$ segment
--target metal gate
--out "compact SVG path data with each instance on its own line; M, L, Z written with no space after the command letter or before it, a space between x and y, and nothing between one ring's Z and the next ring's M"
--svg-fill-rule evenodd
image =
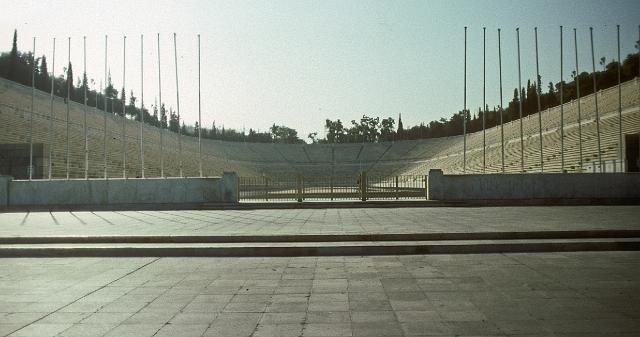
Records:
M239 177L239 195L241 201L296 201L301 202L307 200L394 200L427 199L427 175L369 176L364 171L361 175L353 176L293 176L271 177L265 176L255 177Z

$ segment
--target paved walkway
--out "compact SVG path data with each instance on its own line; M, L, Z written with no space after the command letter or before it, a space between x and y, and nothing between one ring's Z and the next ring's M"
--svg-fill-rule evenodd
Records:
M428 335L523 336L638 336L640 332L640 252L601 252L596 253L510 254L364 257L277 258L146 258L0 259L0 336L136 336L226 336L424 336Z
M260 210L242 211L156 211L0 213L0 237L21 236L113 235L267 235L290 234L363 234L386 233L423 233L501 231L589 230L600 229L640 229L640 206L578 206L574 207L492 207L466 208L409 208L321 209Z

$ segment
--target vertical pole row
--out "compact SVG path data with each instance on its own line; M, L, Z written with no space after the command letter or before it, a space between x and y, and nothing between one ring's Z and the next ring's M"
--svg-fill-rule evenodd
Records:
M564 105L563 107L564 101L564 93L563 70L563 26L560 26L560 136L561 158L561 172L564 173L565 171L564 166L565 168L564 153Z
M158 68L158 84L159 102L160 106L159 111L161 116L160 137L160 163L161 177L164 177L164 162L163 141L164 127L162 124L162 107L163 109L161 90L161 75L160 52L160 36L158 32L157 37L157 46Z
M467 71L466 67L467 53L467 28L465 25L464 30L464 87L464 96L463 119L463 173L466 173L466 114L467 116L466 108L466 100L467 96L466 89Z
M55 76L55 51L56 39L54 36L53 41L53 48L52 53L53 57L52 61L51 86L51 98L49 122L48 139L48 158L49 156L48 163L48 179L51 180L52 178L52 171L53 135L54 103Z
M35 71L36 67L35 62L35 57L36 37L33 37L33 49L31 61L32 65L32 77L31 104L31 108L29 128L30 132L29 141L29 165L28 172L29 180L33 179L33 124L34 106L35 84Z
M143 36L141 33L141 92L141 96L140 119L140 153L141 173L141 177L145 179L144 156L144 140L143 136L144 118L144 68L143 59L144 53L143 40Z
M487 111L486 106L486 27L483 27L483 105L482 109L483 113L482 127L483 131L483 174L486 170L486 115Z
M104 134L103 139L104 140L103 145L103 171L104 179L107 179L107 94L103 93L104 97L103 124L103 130ZM108 86L107 82L107 57L108 37L109 36L105 35L105 42L104 71L104 75L105 87ZM100 91L102 92L102 82Z
M71 91L71 87L70 68L71 64L70 57L71 43L70 45L71 37L68 37L68 55L67 78L67 91L66 114L66 179L69 180L70 176L70 120L69 122L70 114L70 101L71 97L70 95Z
M176 107L177 111L178 131L178 141L179 149L178 153L179 159L179 176L183 178L183 172L182 149L181 135L180 118L179 98L178 75L178 69L177 54L176 33L174 33L174 56L175 68L176 90Z
M501 50L501 29L498 29L498 43L499 77L499 94L500 98L499 113L499 117L501 140L501 170L503 174L505 171L505 163L504 140L504 136L503 113L503 101L502 78L502 73Z
M524 173L524 149L523 136L522 103L523 97L522 93L521 76L520 45L519 32L519 28L516 28L517 42L517 48L518 80L518 91L519 121L520 132L521 164L521 172Z
M122 105L122 143L123 179L127 179L126 166L126 157L127 159L126 150L127 146L126 135L126 84L125 79L126 81L126 34L123 38L123 68Z
M539 140L540 162L540 168L541 172L544 172L544 162L543 147L542 124L541 97L541 79L539 69L538 39L537 27L534 28L535 44L536 70L536 87L537 109L539 129Z
M593 91L595 106L595 116L597 136L597 151L598 151L597 155L599 162L600 168L600 172L603 172L603 164L601 156L601 146L600 125L598 105L597 84L595 64L595 57L593 39L593 27L590 27L590 34L591 54L592 58L593 86Z
M617 69L618 91L618 106L619 128L619 151L618 156L621 166L621 171L624 172L623 145L623 131L622 108L621 85L621 68L622 64L620 48L620 25L617 25L617 47L618 65Z
M83 123L84 133L84 154L85 160L84 175L85 179L88 179L88 136L87 113L87 88L88 82L86 68L86 36L83 36L83 77L82 81L83 89L83 107L84 119Z
M199 174L201 178L203 176L202 163L202 156L201 133L202 126L201 115L201 73L200 50L200 34L198 34L198 121L198 139L199 161Z
M575 62L575 69L576 75L575 79L576 87L577 102L578 124L579 156L579 160L580 170L582 170L583 164L583 150L582 137L581 114L580 86L579 76L580 74L579 70L578 55L577 34L577 30L578 29L574 28L574 40Z

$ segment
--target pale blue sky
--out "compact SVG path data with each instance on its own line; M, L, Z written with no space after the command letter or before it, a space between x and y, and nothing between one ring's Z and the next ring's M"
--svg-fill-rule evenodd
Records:
M18 28L20 50L31 49L32 37L37 36L36 54L46 54L50 65L52 38L57 36L56 73L67 61L67 37L72 36L72 61L76 75L82 70L82 36L87 35L88 71L90 77L100 80L104 71L104 35L109 34L108 62L116 87L122 86L122 36L127 35L126 87L140 97L140 33L145 35L145 105L149 106L158 95L156 33L161 33L163 101L175 108L175 87L172 32L178 33L181 114L190 125L197 119L197 81L196 34L202 34L202 87L203 125L210 126L213 120L228 127L267 129L273 122L297 128L304 139L309 132L316 131L323 135L324 118L357 119L363 114L385 117L402 114L405 126L447 117L463 106L463 27L468 25L468 105L474 109L482 103L482 27L487 26L487 104L498 105L497 70L497 27L502 28L504 93L506 105L517 82L515 27L520 27L523 82L535 76L533 26L539 26L540 67L544 83L559 80L559 25L565 25L565 80L574 68L573 27L578 29L581 70L590 70L588 27L593 25L597 60L602 56L612 59L616 54L615 24L621 24L622 56L633 52L640 22L640 1L634 1L343 1L94 1L0 1L0 50L9 51L13 29Z

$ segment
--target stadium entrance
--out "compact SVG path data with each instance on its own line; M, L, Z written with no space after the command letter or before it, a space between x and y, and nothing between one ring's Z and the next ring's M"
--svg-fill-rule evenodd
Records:
M293 176L271 177L264 176L260 177L239 177L239 195L240 201L295 201L299 202L317 200L392 200L427 199L427 175L376 176L368 176L365 171L359 175L353 176Z
M629 135L625 135L625 153L627 172L640 172L640 134L631 134Z

